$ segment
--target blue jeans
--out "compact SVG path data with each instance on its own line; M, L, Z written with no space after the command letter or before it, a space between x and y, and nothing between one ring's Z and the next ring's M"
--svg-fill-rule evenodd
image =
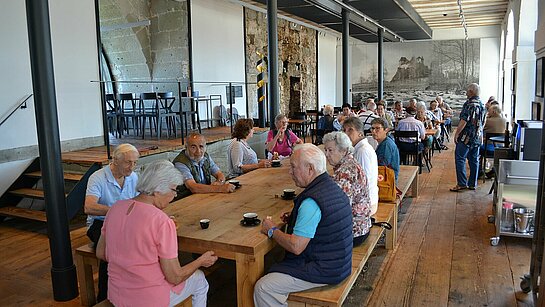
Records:
M466 186L473 187L477 186L478 171L479 165L479 147L477 146L470 147L464 143L458 142L455 149L455 161L457 181L458 186L464 187ZM470 175L468 180L466 173L465 161L467 157L470 170Z

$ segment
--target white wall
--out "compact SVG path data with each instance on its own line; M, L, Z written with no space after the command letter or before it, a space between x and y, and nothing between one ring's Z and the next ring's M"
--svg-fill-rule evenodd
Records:
M318 104L320 108L324 105L328 104L335 105L336 99L336 82L337 78L336 69L336 53L337 37L332 35L323 33L318 35Z
M102 131L99 86L89 82L98 79L98 70L95 29L94 2L90 0L73 1L69 0L50 0L51 27L57 102L61 141L102 135ZM5 115L24 97L33 92L32 85L24 1L5 1L0 12L0 40L4 42L0 51L1 80L0 85L0 92L4 93L0 105L0 114ZM0 150L33 145L37 144L33 99L29 109L17 111L0 129Z
M61 141L65 141L102 136L102 122L99 85L89 82L98 79L98 68L95 23L94 0L50 0L50 14L58 115ZM3 1L0 13L0 39L3 43L0 49L0 90L3 94L0 103L0 117L4 118L23 97L33 92L30 65L25 5L25 1ZM0 151L23 147L37 145L36 128L34 110L35 101L31 100L28 109L19 110L6 122L0 128ZM2 174L16 174L24 169L25 161L0 164ZM0 194L4 193L3 188L10 185L12 180L11 175L0 177Z
M191 25L193 64L193 81L198 82L245 82L245 64L243 10L242 6L221 0L200 0L191 2ZM226 84L217 85L211 84L195 84L193 89L199 91L199 95L221 94L224 106L227 102ZM244 84L237 84L243 87L243 98L236 98L235 106L240 114L246 114L246 93ZM206 110L203 103L200 107L201 120L206 117ZM255 99L250 99L250 103L255 103Z
M500 52L500 40L499 36L494 38L484 38L480 40L480 60L479 83L481 90L481 98L484 102L491 96L498 97L499 94L498 83L500 68L500 60L499 56Z

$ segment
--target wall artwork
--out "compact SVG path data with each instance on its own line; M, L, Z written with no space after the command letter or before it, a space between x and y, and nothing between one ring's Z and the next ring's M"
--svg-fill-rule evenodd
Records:
M413 97L428 104L438 95L442 95L444 99L452 108L460 109L466 99L465 92L468 84L474 82L478 83L479 79L480 39L475 39L463 40L428 41L395 43L384 43L383 55L384 59L384 98L388 103L389 107L393 106L393 102L400 99L406 106L408 100ZM376 97L377 91L377 44L362 44L352 46L352 63L351 72L353 103L363 101L368 97Z

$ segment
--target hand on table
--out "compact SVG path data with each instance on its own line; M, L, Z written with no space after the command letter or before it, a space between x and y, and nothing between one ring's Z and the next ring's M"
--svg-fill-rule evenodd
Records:
M221 186L221 191L224 193L230 193L234 192L236 188L235 185L228 183L226 183Z
M283 213L280 217L281 221L285 223L288 223L291 216L291 212L288 211L288 212Z
M258 164L259 168L267 168L271 167L271 161L267 159L263 159L259 160Z

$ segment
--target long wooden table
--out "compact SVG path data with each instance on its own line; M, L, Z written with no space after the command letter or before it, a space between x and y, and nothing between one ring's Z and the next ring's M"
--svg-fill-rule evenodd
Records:
M235 260L236 264L237 296L237 306L253 306L253 291L255 283L264 273L264 257L275 245L274 241L268 239L266 235L260 233L261 226L251 227L243 227L240 223L244 212L256 212L261 220L270 215L275 223L281 223L280 218L281 214L293 208L293 201L280 198L284 188L294 188L298 194L302 189L296 187L288 172L289 168L288 160L284 160L279 168L258 169L236 178L241 182L241 187L231 194L195 194L177 201L163 211L173 217L177 225L178 242L180 251L199 253L203 253L209 250L214 251L221 258ZM210 219L209 229L201 230L199 220L204 218Z

